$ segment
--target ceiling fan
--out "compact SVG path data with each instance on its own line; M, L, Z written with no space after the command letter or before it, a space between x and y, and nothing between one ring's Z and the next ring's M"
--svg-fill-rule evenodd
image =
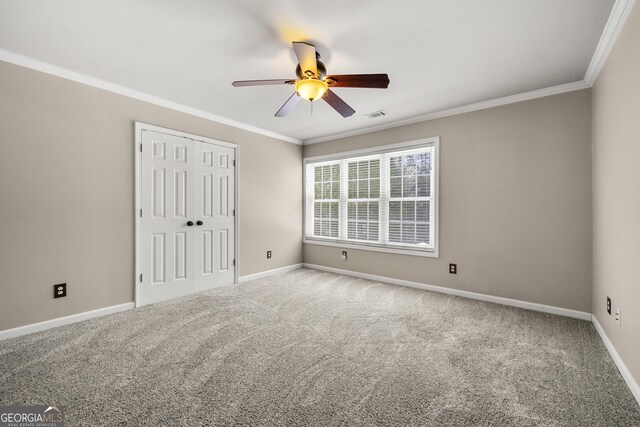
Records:
M233 87L272 85L287 84L295 85L295 92L276 113L275 117L285 117L298 103L302 99L313 101L321 98L346 119L356 112L330 89L335 87L372 88L386 89L389 84L388 74L372 74L326 75L326 67L320 60L320 56L313 45L305 42L293 42L293 47L299 63L296 68L297 79L246 80L232 82Z

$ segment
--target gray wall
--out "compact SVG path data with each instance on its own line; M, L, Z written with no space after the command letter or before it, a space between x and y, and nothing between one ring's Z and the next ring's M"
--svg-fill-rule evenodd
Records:
M593 209L594 215L593 264L593 313L636 380L640 383L640 173L640 8L636 3L593 88ZM617 326L613 316L606 313L606 296L612 297L613 308L620 307L622 311L622 327Z
M592 272L591 255L592 222L591 207L591 90L583 90L391 129L303 147L305 157L377 146L440 135L440 259L355 250L349 250L349 260L340 260L341 248L304 244L304 262L390 277L590 312ZM458 263L458 275L448 275L448 263Z
M0 291L0 330L132 301L134 296L134 157L133 152L134 120L240 144L240 274L245 275L301 262L301 232L302 202L301 147L31 70L0 61ZM53 301L52 284L68 282L68 297ZM273 250L273 259L267 260L265 254L268 249Z

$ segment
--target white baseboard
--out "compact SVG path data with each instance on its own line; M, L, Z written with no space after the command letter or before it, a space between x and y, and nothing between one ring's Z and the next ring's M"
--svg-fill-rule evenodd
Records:
M303 267L303 263L297 263L299 264L294 264L266 271L256 273L244 276L239 277L239 282L244 282L261 278L277 274L279 274L298 269Z
M111 306L102 308L53 319L45 321L0 331L0 341L49 329L56 327L78 322L127 310L134 308L134 302Z
M560 315L562 316L575 318L588 321L592 321L592 314L587 312L579 311L555 306L543 305L543 312L547 313Z
M618 369L638 403L640 404L640 386L630 372L595 316L589 313L535 303L499 297L466 291L442 287L347 270L306 263L300 263L239 277L239 281L244 282L290 271L304 267L339 274L419 289L512 306L575 318L592 321L596 329ZM135 303L131 302L76 314L0 331L0 341L81 321L116 313L134 308Z
M638 403L640 405L640 386L626 366L602 327L595 316L592 316L592 321L597 331L610 354L618 369Z
M554 314L590 321L592 317L590 313L535 303L466 291L409 281L353 271L305 263L303 267L324 271L382 282L447 294L458 296L466 298L485 301L504 305L513 306L536 311Z

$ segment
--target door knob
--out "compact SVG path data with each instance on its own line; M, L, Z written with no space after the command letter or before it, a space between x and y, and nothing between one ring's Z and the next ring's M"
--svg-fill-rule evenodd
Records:
M187 221L187 226L192 226L194 225L193 221Z
M198 220L196 223L196 225L201 226L203 225L203 221L202 220Z

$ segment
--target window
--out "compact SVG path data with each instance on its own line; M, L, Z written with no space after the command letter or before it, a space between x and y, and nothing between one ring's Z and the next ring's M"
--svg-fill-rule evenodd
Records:
M430 256L437 256L437 159L438 137L427 140L329 156L305 159L305 243L319 244Z

